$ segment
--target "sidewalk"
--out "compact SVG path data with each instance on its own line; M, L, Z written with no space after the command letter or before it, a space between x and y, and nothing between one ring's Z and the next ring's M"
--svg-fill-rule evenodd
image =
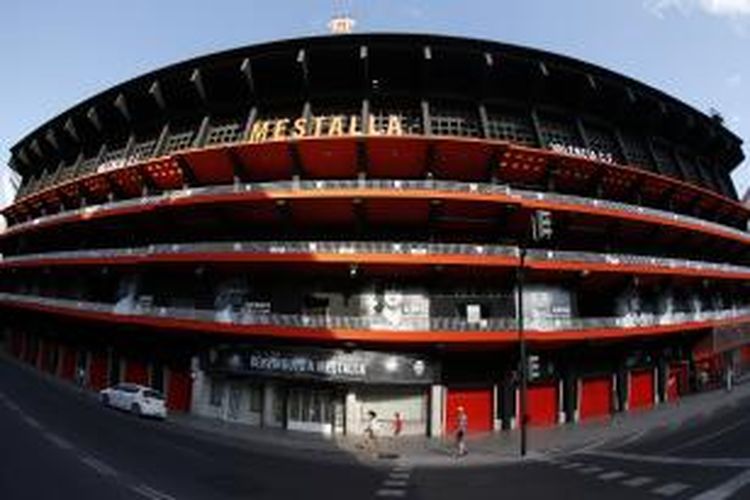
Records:
M387 436L379 437L377 455L362 449L363 436L345 436L327 437L307 433L255 427L188 415L174 415L171 419L177 427L221 436L236 443L242 441L248 446L265 452L271 450L278 452L285 450L292 454L312 454L323 460L355 460L372 465L386 465L396 460L415 466L436 467L476 466L520 462L519 451L520 431L516 430L468 437L469 455L457 459L453 457L454 444L451 438L429 438L421 436L403 436L395 440ZM537 460L552 455L608 445L623 444L652 432L676 427L699 417L704 418L729 407L742 399L750 397L750 383L738 383L731 393L721 390L691 395L677 402L660 405L650 410L621 413L605 420L563 425L547 428L530 428L528 434L528 452L525 460Z
M361 448L363 436L344 436L326 437L317 434L251 426L188 414L172 413L167 422L171 431L264 454L281 455L300 459L348 462L357 461L371 465L388 465L395 460L415 466L438 467L475 466L519 462L520 431L516 430L467 437L468 455L457 459L453 457L454 445L452 438L430 438L422 436L403 436L396 440L383 435L378 441L378 456ZM737 380L733 391L716 390L687 396L677 402L660 405L650 410L619 413L605 420L562 425L546 428L532 428L528 429L527 454L525 460L538 460L547 456L590 448L623 444L641 437L650 432L674 428L697 418L704 418L729 407L750 396L750 375ZM2 353L0 358L63 388L69 389L71 393L90 401L97 401L96 392L82 391L73 384L43 372Z
M724 410L750 396L750 384L739 381L731 393L721 390L691 395L677 402L660 405L650 410L619 413L608 419L574 424L565 424L553 427L528 429L527 453L526 460L537 460L547 456L573 452L596 447L621 445L644 436L649 433L677 427L698 418L710 417L713 413ZM399 439L395 449L402 460L414 465L431 466L471 466L520 462L520 430L513 430L473 437L467 440L469 455L457 459L453 457L454 444L452 440L406 437Z

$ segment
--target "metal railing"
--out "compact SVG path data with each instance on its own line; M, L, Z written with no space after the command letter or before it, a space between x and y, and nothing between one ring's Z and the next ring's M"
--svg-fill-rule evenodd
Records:
M503 332L516 331L516 318L492 318L471 322L465 319L448 317L414 318L391 324L381 317L363 317L301 314L260 314L249 311L208 310L191 308L132 304L126 305L6 293L0 293L0 302L10 302L124 316L177 319L248 326L262 325L287 327L401 331L470 331ZM527 330L545 332L599 329L621 329L664 326L737 319L750 322L750 306L722 310L660 314L643 314L620 317L562 318L524 317Z
M147 258L151 256L176 255L194 253L264 254L325 254L342 255L373 254L422 256L429 255L519 257L519 248L514 246L454 243L398 242L366 241L256 241L252 242L205 242L170 244L156 244L143 247L94 249L39 253L0 258L0 263L8 264L48 260ZM750 267L719 263L647 256L588 252L529 249L526 254L528 262L559 262L600 263L615 267L619 265L636 265L675 270L686 270L750 275Z
M547 192L541 192L510 188L506 185L434 180L398 180L354 179L352 180L301 180L195 187L169 191L156 195L105 203L39 217L33 220L13 225L14 230L75 216L131 207L156 205L180 198L237 193L336 190L378 189L390 191L409 190L428 190L436 192L471 193L490 195L503 195L520 203L525 199L529 200L558 202L572 205L601 208L641 215L648 215L671 221L692 224L741 237L750 243L750 232L695 217L653 208L613 201Z

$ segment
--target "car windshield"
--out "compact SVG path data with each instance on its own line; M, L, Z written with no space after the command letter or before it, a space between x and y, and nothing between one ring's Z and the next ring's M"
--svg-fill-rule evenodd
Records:
M150 398L162 400L164 399L164 397L160 392L153 390L148 390L144 391L144 396L148 398Z

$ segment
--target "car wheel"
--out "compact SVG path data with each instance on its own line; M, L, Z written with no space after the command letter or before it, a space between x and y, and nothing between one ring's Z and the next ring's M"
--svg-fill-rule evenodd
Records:
M143 415L142 414L140 405L136 403L133 403L131 407L131 411L134 415L139 416Z
M108 395L106 394L105 393L102 397L102 404L107 407L111 406L110 405L110 400Z

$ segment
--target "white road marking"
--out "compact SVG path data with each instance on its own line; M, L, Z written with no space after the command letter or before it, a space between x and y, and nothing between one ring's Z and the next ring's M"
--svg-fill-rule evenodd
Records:
M586 452L585 455L634 461L645 463L688 465L719 467L750 468L750 459L745 458L741 459L727 458L695 458L647 455L605 451Z
M408 479L410 475L410 473L406 472L392 472L389 474L389 478L394 479Z
M153 500L176 500L172 496L150 487L146 485L141 484L136 486L131 486L131 490L141 495Z
M402 488L407 486L407 481L403 480L392 480L388 479L383 481L383 486L390 488Z
M113 468L97 459L89 456L80 457L81 462L85 464L99 473L99 474L107 476L116 476L117 472Z
M23 419L28 425L36 429L42 429L42 425L35 419L29 416L25 415Z
M73 444L61 437L49 432L46 432L42 435L58 447L62 449L69 450L73 450L74 448Z
M575 462L571 462L561 466L561 469L569 470L571 469L575 469L580 467L584 465L581 463Z
M14 411L19 412L21 411L19 406L16 404L10 401L6 403L6 406L10 409Z
M750 484L750 470L747 470L742 473L721 484L710 490L708 490L692 498L692 500L723 500L728 498L748 484Z
M750 422L750 418L744 418L718 430L712 433L700 436L691 440L686 441L678 445L664 451L663 454L667 455L676 451L686 449L713 439L729 432L749 422Z
M598 478L605 481L609 481L619 479L627 476L628 474L624 472L620 471L611 471L599 475Z
M604 468L599 466L587 466L589 467L581 468L576 471L582 474L591 474L598 473L604 470Z
M407 494L405 490L397 489L388 489L384 488L376 491L376 495L380 497L403 497Z
M631 487L640 487L653 482L654 480L653 478L645 476L639 476L625 481L620 484Z
M669 483L660 487L652 489L652 493L662 496L672 496L690 488L690 485L682 483L677 482L673 483Z
M616 444L616 448L620 448L628 445L636 441L645 435L648 431L648 429L639 431L633 433L624 440Z

